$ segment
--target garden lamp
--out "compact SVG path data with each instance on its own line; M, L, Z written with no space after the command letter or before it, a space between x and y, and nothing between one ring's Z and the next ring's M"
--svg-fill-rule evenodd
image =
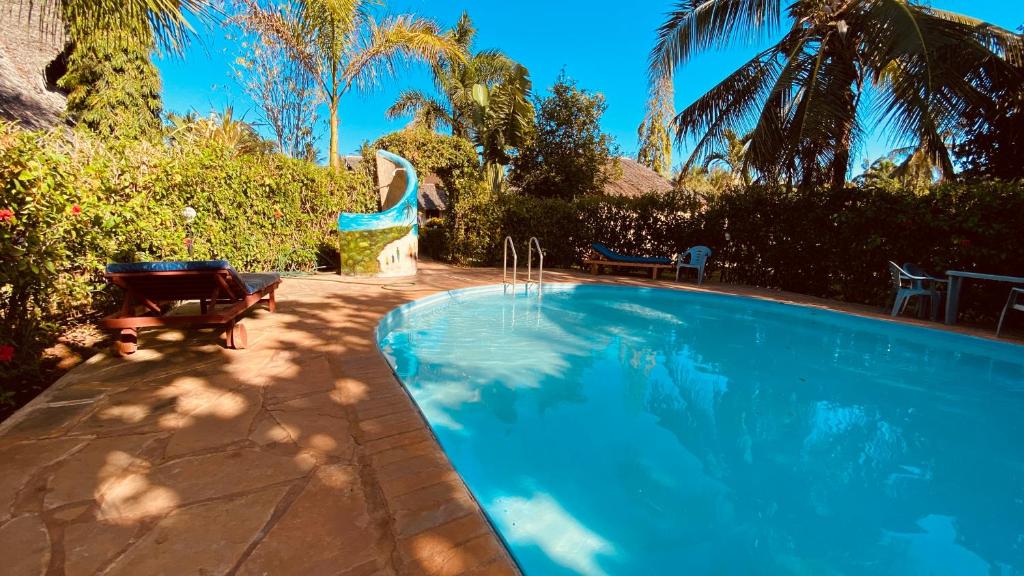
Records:
M193 253L193 245L194 241L191 235L191 224L197 216L197 212L192 206L186 206L181 213L185 221L187 235L185 241L189 257L191 260Z

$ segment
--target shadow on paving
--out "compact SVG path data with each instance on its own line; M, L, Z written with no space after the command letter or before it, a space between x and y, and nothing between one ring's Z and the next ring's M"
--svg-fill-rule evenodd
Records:
M516 573L509 557L377 350L373 332L381 315L398 304L447 286L424 279L389 290L377 283L287 279L279 294L278 313L255 310L246 321L251 346L242 352L222 348L223 335L210 331L146 331L141 335L139 352L125 359L104 355L76 369L0 428L0 555L9 574L486 574Z

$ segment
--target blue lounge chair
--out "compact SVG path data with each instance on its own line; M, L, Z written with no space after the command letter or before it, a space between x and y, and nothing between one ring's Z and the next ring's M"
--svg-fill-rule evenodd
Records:
M712 251L706 246L699 245L690 248L682 254L679 255L676 260L676 281L678 281L681 269L686 268L695 269L697 273L697 285L702 284L704 273L705 264Z
M117 350L123 355L134 353L137 348L137 332L139 328L184 325L203 325L226 326L227 343L230 348L242 349L247 346L246 329L237 319L266 298L270 312L276 311L275 291L282 281L277 273L239 274L224 260L115 263L107 265L105 276L108 282L122 288L126 295L121 311L104 318L101 324L106 328L121 331ZM165 315L165 303L197 299L200 303L200 315ZM138 306L145 308L141 315L137 310Z
M648 268L652 269L652 278L656 279L659 271L663 269L672 269L675 265L673 259L661 257L645 257L622 254L611 249L601 243L593 243L592 247L595 253L594 257L584 260L584 263L589 265L592 273L597 275L602 267Z

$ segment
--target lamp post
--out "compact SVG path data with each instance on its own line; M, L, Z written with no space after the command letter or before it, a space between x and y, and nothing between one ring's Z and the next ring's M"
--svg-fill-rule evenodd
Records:
M186 206L182 212L182 216L185 222L186 230L186 237L185 241L188 253L189 259L191 259L193 254L193 248L194 240L191 233L191 225L197 215L197 211L191 206Z

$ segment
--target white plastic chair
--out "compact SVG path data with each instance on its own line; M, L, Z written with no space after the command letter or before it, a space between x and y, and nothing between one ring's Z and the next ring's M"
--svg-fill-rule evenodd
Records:
M704 270L707 259L713 252L707 247L701 245L690 248L676 257L676 281L679 281L681 268L688 268L695 269L697 273L697 285L702 284L704 274Z
M937 319L943 297L943 293L936 288L949 280L932 277L915 265L905 263L903 268L890 260L889 267L893 281L895 297L890 316L898 316L903 312L911 298L916 297L928 298L931 308L931 320ZM924 310L922 305L922 315Z
M997 327L996 337L999 337L1007 312L1011 309L1019 311L1024 311L1024 288L1012 288L1006 303L1002 311Z

